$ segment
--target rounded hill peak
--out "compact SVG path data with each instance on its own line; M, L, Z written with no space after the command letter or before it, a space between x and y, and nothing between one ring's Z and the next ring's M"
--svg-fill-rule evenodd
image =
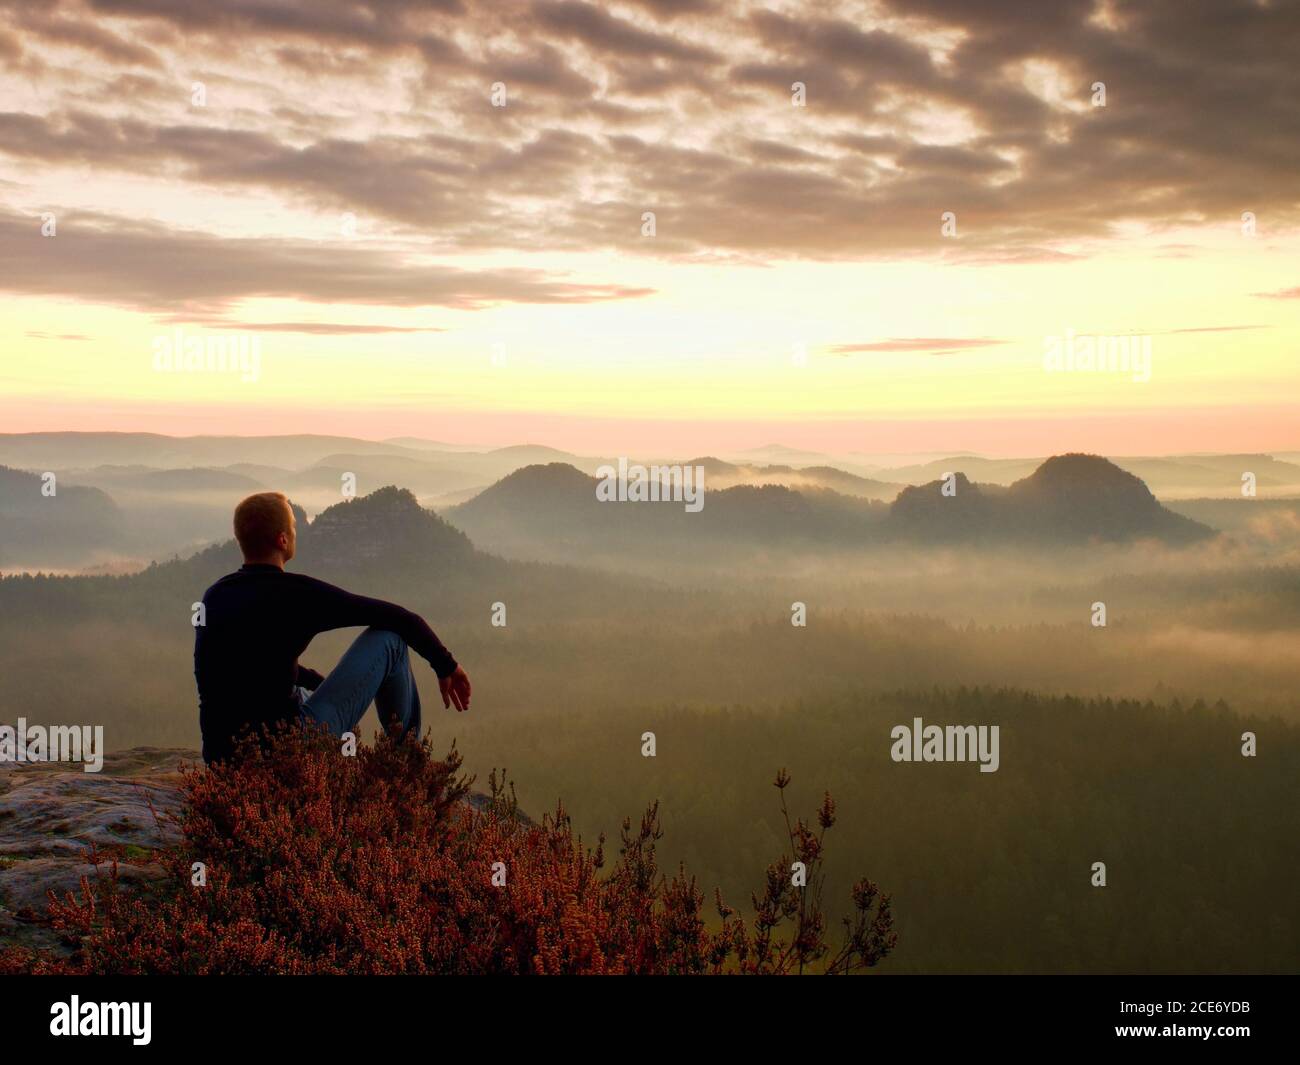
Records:
M419 504L413 492L388 485L367 495L338 503L321 512L306 529L300 528L301 553L304 563L345 564L375 559L430 562L466 558L473 554L473 546L465 535Z

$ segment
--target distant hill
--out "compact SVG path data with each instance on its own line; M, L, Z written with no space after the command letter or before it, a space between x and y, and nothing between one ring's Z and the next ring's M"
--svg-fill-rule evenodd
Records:
M398 446L403 448L424 451L447 452L451 453L460 452L480 452L490 450L487 448L473 445L455 444L415 437L396 437L384 439L384 443Z
M1185 543L1215 535L1213 529L1163 508L1141 480L1106 459L1094 455L1068 454L1047 459L1030 475L1005 488L974 483L961 473L954 475L955 494L944 496L942 479L904 490L891 507L888 529L890 536L921 541L1052 542L1121 541L1150 538L1173 544Z
M1204 455L1167 458L1114 458L1116 465L1140 477L1163 499L1207 497L1239 498L1243 473L1254 473L1258 494L1266 496L1300 497L1300 464L1265 454L1238 454L1234 455Z
M1044 460L1039 458L992 459L979 456L961 455L942 458L926 462L882 470L881 475L893 480L916 486L926 484L950 472L963 474L974 482L1001 485L1005 486L1034 472Z
M519 457L534 463L544 460L553 461L563 459L574 459L578 457L572 453L552 447L541 445L512 445L504 447L493 449L486 454L497 456Z
M710 456L688 459L683 465L704 467L707 486L713 489L722 489L744 485L751 486L777 485L795 489L829 489L847 495L883 501L891 501L905 485L871 479L831 466L811 466L799 468L788 465L755 465L731 462Z
M109 492L118 489L132 489L146 492L183 493L225 492L244 494L256 492L264 488L264 483L249 475L231 470L200 467L169 469L158 469L135 466L101 466L82 471L69 471L68 479L76 483L100 487Z
M744 459L795 466L800 464L807 465L825 464L831 461L830 457L824 453L792 448L779 444L770 444L739 453Z
M148 433L55 432L0 434L0 464L32 470L83 471L104 467L136 466L158 470L203 468L243 474L272 487L278 471L303 471L322 464L334 468L336 456L398 456L474 476L476 484L489 483L525 466L560 461L590 472L617 456L583 456L549 446L526 444L491 449L406 437L377 441L326 435L174 437ZM1042 457L992 458L960 452L945 457L899 456L899 466L879 465L890 460L858 455L838 456L774 444L744 452L719 452L716 460L740 470L762 471L767 480L737 479L735 483L781 483L800 488L791 475L804 474L822 486L869 498L893 498L880 490L844 481L838 485L825 478L855 476L880 485L922 485L950 471L963 473L974 482L1006 485L1030 475L1043 461ZM1234 497L1239 491L1241 473L1254 472L1261 490L1275 496L1300 496L1300 454L1278 454L1141 456L1115 457L1113 463L1143 479L1158 498ZM469 486L405 486L417 491L441 494ZM630 456L639 461L681 462L681 455Z
M862 536L862 531L885 517L885 505L822 490L799 492L780 485L742 485L719 490L706 488L706 505L697 513L686 512L683 502L624 504L601 502L596 495L596 479L565 463L528 466L511 474L467 502L444 511L446 518L486 549L522 557L579 561L594 554L609 558L630 550L654 551L678 547L731 545L744 547L852 543Z
M459 456L428 453L420 456L341 453L324 457L310 468L287 475L273 486L290 493L295 489L314 489L313 503L339 500L343 475L351 473L356 479L356 495L364 495L381 486L397 485L421 494L457 491L483 483L485 478L475 470L472 462L462 463Z
M729 546L738 549L855 549L886 541L1067 544L1095 540L1155 539L1179 544L1212 535L1214 530L1164 509L1139 480L1102 458L1067 454L1050 459L1008 488L976 483L957 473L955 497L941 495L941 481L902 490L892 504L883 504L822 487L792 488L775 484L706 488L727 476L738 476L739 467L711 458L696 460L706 468L705 506L697 513L687 513L681 503L606 503L596 498L596 479L565 463L521 468L463 504L445 509L446 518L484 548L519 557L566 560Z
M0 567L35 566L60 567L79 563L96 550L116 549L121 537L121 513L112 499L99 489L68 484L56 478L54 496L42 494L43 478L35 473L0 466Z
M422 508L409 490L388 486L365 496L338 503L322 512L301 532L298 559L302 567L329 569L353 566L358 568L412 562L434 569L461 567L469 563L475 554L474 546L464 534L430 511Z
M490 487L522 469L559 463L584 476L617 458L578 455L538 444L489 449L444 448L433 441L403 438L378 442L324 435L171 437L144 433L0 433L0 465L58 473L61 485L99 489L117 505L119 517L111 537L101 535L102 521L50 541L36 534L0 550L0 564L12 567L128 567L188 553L229 537L231 510L242 496L261 490L284 490L312 515L342 500L346 474L353 474L358 497L388 484L406 488L444 514L466 505L458 519L489 548L535 558L581 562L591 549L617 559L629 543L653 550L659 537L674 545L775 545L804 542L855 548L874 539L907 537L910 509L924 506L909 495L892 524L882 508L855 509L827 492L861 502L893 503L907 486L924 487L950 471L964 475L981 496L940 513L942 520L963 513L967 535L1016 538L992 513L980 532L982 497L1032 477L1044 463L1036 459L996 459L960 454L887 470L773 444L746 455L630 457L642 463L704 465L710 506L686 522L670 508L619 517L592 508L584 487L574 493L574 505L560 513L541 499L536 514L513 512L502 498L499 515L489 514ZM1259 498L1300 499L1300 464L1257 454L1121 458L1111 464L1135 475L1161 500L1239 499L1242 472L1256 474ZM1146 535L1178 540L1187 534L1148 508L1134 519ZM1069 535L1068 523L1032 514L1021 539ZM910 534L925 542L954 537L942 522L919 519ZM777 492L724 496L729 489L772 487L801 495L799 502ZM1097 537L1128 536L1114 514ZM733 519L745 513L749 528Z
M29 468L36 463L44 469L87 468L103 465L141 464L159 468L220 467L247 462L302 469L332 453L420 454L397 445L345 437L306 434L275 436L210 436L176 437L146 433L104 433L60 432L48 433L0 434L0 463Z
M1115 466L1141 479L1154 494L1163 499L1209 497L1230 498L1239 495L1242 472L1254 472L1260 492L1288 496L1300 495L1300 465L1265 454L1151 457L1116 457L1111 460ZM1007 486L1032 474L1045 460L1030 458L998 459L964 455L882 470L879 476L914 485L925 484L950 472L961 472L975 482Z
M601 534L596 527L602 519L597 509L602 506L595 496L595 479L565 463L526 466L499 480L468 501L442 511L447 520L487 550L523 558L558 558Z
M272 485L280 482L293 472L282 467L256 463L236 463L225 467L228 471L246 476L264 485Z
M588 499L592 505L600 505L594 494L596 479L566 463L554 463L530 465L512 473L486 489L475 498L457 509L458 514L513 514L519 507L545 507L565 514L577 509L587 510Z
M53 567L71 569L106 564L131 566L185 554L229 537L232 507L245 495L262 490L284 490L313 514L341 501L347 473L359 497L386 485L397 485L444 504L457 502L540 456L568 454L529 446L488 451L445 450L324 435L174 437L145 433L72 433L0 434L0 463L37 472L49 470L58 473L61 484L101 489L118 505L121 518L110 558L99 550L104 540L89 526L59 542L13 544L0 556L10 568ZM593 470L598 460L572 457L574 463ZM41 546L34 555L26 546Z

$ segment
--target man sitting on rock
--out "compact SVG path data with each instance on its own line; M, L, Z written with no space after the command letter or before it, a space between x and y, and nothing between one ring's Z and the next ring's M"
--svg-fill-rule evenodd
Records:
M408 647L427 660L435 671L445 707L468 710L472 688L468 677L422 617L391 602L355 595L317 579L283 570L295 554L296 520L284 494L269 491L247 497L234 510L234 532L244 557L244 566L214 583L204 594L202 623L196 626L195 659L204 759L207 763L229 758L241 733L296 721L327 727L336 737L354 731L373 700L384 728L419 737L421 726L420 700L409 661ZM327 678L297 661L317 632L367 625Z

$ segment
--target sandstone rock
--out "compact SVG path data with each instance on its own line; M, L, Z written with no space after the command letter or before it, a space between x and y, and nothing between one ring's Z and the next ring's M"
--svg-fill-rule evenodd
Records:
M145 863L131 861L179 837L178 818L183 804L179 788L181 766L198 763L197 751L143 747L106 756L101 773L87 774L78 767L50 763L0 765L0 945L17 944L58 949L58 937L41 922L49 890L59 894L78 890L82 876L90 880L111 875L111 861L96 866L87 860L93 849L118 860L118 879L129 882L152 879L159 871Z

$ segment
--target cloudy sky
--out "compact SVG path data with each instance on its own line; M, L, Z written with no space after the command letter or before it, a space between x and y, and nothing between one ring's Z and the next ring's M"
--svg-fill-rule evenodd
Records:
M326 432L492 444L535 442L605 453L638 448L728 451L774 442L841 452L981 451L991 453L1300 450L1300 4L1286 0L915 0L846 4L669 0L472 3L468 0L89 0L42 4L0 0L0 431L121 429L182 433ZM176 342L243 344L257 359L234 371L167 361ZM1072 335L1103 351L1150 352L1150 361L1110 370L1045 362Z

